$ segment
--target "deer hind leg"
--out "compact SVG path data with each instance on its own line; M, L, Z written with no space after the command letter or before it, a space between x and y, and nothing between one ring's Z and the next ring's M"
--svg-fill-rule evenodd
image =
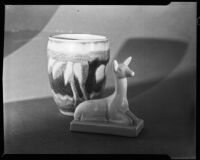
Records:
M98 122L108 122L108 121L104 115L98 115L100 116L96 115L91 116L86 114L84 115L82 115L81 120L84 121Z
M81 113L81 121L100 122L106 122L104 121L108 122L108 120L106 116L106 107L103 105L102 107L102 102L97 100L89 100L87 101L82 102L84 103L80 103L75 112L75 114L78 113L77 115Z
M114 116L110 116L110 117L109 121L116 124L130 126L132 124L132 120L126 116L120 113L115 113L115 115Z

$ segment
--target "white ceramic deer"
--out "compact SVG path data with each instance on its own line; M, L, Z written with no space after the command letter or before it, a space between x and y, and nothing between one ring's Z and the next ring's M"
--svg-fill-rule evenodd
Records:
M115 90L113 94L105 98L85 101L79 104L76 109L74 115L74 120L80 121L105 122L110 122L124 125L129 126L136 124L139 122L139 118L138 118L129 110L129 106L127 98L127 77L133 77L134 73L128 66L131 61L132 57L128 57L124 62L120 64L115 60L113 62L113 70L115 81Z

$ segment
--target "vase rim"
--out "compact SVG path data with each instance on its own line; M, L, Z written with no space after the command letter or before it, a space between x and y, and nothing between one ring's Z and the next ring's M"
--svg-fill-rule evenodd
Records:
M67 34L63 33L65 34L61 34L51 35L50 34L49 39L54 40L65 41L69 42L67 41L74 42L95 42L104 41L108 41L108 38L107 37L102 35L88 34L77 33Z

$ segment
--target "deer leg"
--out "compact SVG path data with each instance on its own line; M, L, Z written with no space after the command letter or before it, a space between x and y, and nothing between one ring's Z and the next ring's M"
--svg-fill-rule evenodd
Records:
M127 117L121 116L123 117L119 117L118 119L112 119L108 121L114 123L116 124L128 126L132 125L130 119L125 118Z
M128 111L127 110L125 114L129 117L130 117L137 125L140 119L133 113L129 110Z

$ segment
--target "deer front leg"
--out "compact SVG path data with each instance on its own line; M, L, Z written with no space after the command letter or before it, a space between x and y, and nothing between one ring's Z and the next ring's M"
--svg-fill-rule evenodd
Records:
M128 110L124 113L133 120L133 122L137 125L140 119L133 113L129 110Z

